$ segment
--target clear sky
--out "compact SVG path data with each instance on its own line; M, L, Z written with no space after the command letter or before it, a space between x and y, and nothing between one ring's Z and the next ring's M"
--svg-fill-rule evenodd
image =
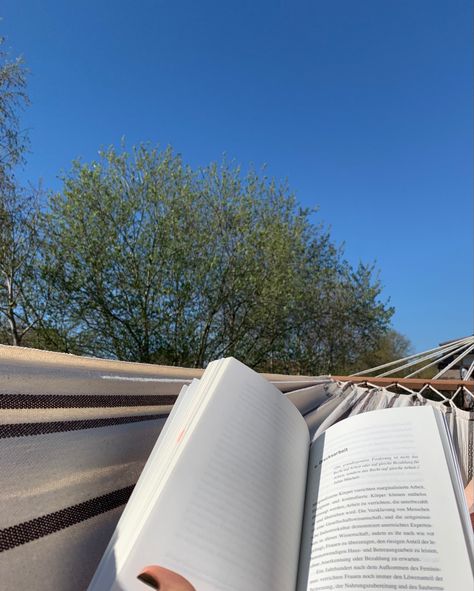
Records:
M416 351L473 332L473 150L471 0L314 0L310 1L222 0L80 0L4 0L0 9L3 19L0 28L14 54L23 54L30 70L29 89L32 105L23 115L23 125L30 129L31 151L23 177L34 181L41 177L46 188L60 189L59 175L77 156L87 161L95 158L100 147L119 143L124 135L129 146L142 140L172 146L192 165L203 165L226 156L242 164L268 165L268 174L287 180L302 204L320 209L314 219L330 226L334 242L344 243L346 256L351 263L376 261L385 295L396 308L393 326L411 339Z

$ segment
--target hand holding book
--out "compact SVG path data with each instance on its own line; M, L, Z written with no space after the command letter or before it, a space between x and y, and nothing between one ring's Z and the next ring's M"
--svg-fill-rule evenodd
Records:
M399 589L416 588L464 591L473 591L474 551L471 525L465 500L472 506L474 499L473 489L464 490L452 442L441 413L430 407L394 408L356 415L332 426L310 443L309 429L296 407L268 382L232 358L211 363L199 383L192 383L182 392L138 482L88 591L145 591L145 584L161 591L238 591L245 589L264 591L312 591L317 589L382 588Z
M159 566L149 566L144 569L137 578L152 588L161 591L197 591L184 577L174 572ZM471 522L474 529L474 480L471 480L465 489L466 500L471 519Z
M148 585L152 588L161 591L197 591L186 579L174 572L159 566L151 566L144 569L137 578ZM472 523L474 530L474 480L471 480L465 489L465 496Z

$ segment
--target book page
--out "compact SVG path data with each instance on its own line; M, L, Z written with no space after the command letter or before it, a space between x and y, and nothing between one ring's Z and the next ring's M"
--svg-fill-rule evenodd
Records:
M458 506L434 409L430 407L411 407L376 411L352 417L333 426L315 440L311 448L297 591L388 589L392 590L473 591L474 582L469 542L466 538Z
M92 591L110 588L113 584L117 571L124 562L131 546L139 533L139 525L142 520L146 519L148 507L153 498L160 469L165 462L169 461L170 449L176 440L177 433L184 421L183 419L189 412L199 386L199 380L194 379L190 385L183 386L175 402L164 426L126 506L121 516L114 533L107 547L88 589Z
M95 578L95 590L146 591L146 586L136 577L146 566L159 565L178 572L185 577L200 591L240 591L244 589L271 589L277 591L295 591L309 445L309 434L304 420L292 403L265 379L233 359L221 361L207 402L201 404L188 427L180 431L178 445L180 451L175 455L153 503L146 507L147 518L125 560L119 559L112 587L103 584L104 578Z

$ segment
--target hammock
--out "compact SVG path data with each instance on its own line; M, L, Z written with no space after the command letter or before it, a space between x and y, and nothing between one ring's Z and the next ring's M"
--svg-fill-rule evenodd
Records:
M0 508L0 580L2 589L28 588L37 591L75 591L86 589L136 481L182 386L201 375L201 370L111 361L12 347L0 346L0 478L2 494ZM464 484L473 477L474 421L472 383L466 380L453 391L422 386L416 389L400 380L385 385L373 384L360 376L318 377L267 375L266 377L291 399L306 419L312 434L316 435L333 423L352 414L399 405L434 404L446 414L460 460Z

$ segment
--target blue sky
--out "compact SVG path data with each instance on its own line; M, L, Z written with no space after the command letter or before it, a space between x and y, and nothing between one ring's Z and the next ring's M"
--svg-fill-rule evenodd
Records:
M191 165L204 165L225 155L245 166L267 164L267 173L287 181L303 205L320 208L314 219L330 226L334 242L345 244L345 255L352 264L376 261L385 295L396 308L393 326L411 339L416 351L429 348L444 340L473 333L472 67L471 2L466 0L385 0L268 1L147 0L125 1L3 0L0 29L13 54L23 54L30 70L29 89L32 104L22 117L23 126L30 130L31 150L23 177L34 182L41 177L46 188L60 189L59 173L69 170L72 159L93 160L101 147L119 143L124 135L129 146L142 140L175 148Z

